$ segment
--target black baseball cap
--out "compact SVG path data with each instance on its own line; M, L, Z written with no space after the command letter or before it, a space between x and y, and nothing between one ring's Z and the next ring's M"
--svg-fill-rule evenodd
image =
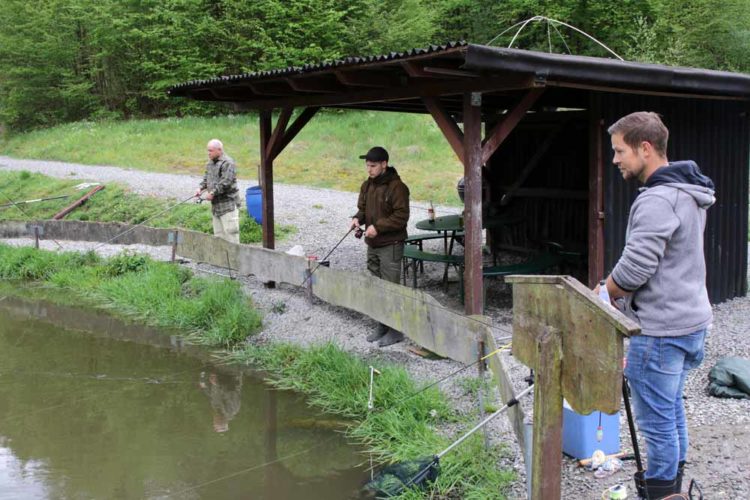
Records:
M389 158L389 154L384 148L379 146L376 146L369 149L365 155L360 155L359 158L367 161L374 162L388 162Z

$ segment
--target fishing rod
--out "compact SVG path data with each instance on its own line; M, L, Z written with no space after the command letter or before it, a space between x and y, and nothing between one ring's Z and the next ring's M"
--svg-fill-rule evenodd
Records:
M101 243L92 249L94 251L109 243L122 236L130 232L152 220L157 217L162 215L187 202L197 197L199 195L194 194L189 197L175 204L170 206L145 220L139 223L134 225L128 229L122 232L117 234L111 238L106 241Z
M306 277L300 285L300 287L305 286L315 272L338 247L346 238L351 232L355 230L355 227L351 227L347 232L339 241L318 263L315 267ZM361 230L358 226L357 229L357 234L360 234Z
M72 195L61 195L59 196L50 197L44 198L33 199L22 201L18 201L0 205L0 209L5 208L11 207L23 204L29 204L39 202L54 200L68 198Z

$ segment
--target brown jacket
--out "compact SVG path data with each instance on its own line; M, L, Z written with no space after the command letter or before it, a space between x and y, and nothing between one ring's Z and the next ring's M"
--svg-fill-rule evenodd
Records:
M389 166L384 173L373 179L367 179L361 186L358 202L358 211L355 217L367 227L373 224L379 234L374 238L365 238L366 243L370 246L376 248L403 241L407 236L406 228L409 217L409 189L401 180L395 168Z

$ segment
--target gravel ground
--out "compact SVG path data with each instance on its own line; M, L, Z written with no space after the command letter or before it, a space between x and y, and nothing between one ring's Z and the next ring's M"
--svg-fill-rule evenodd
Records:
M707 498L750 498L750 454L750 400L727 400L710 397L707 393L707 373L719 358L730 355L750 358L750 298L740 298L715 306L715 322L706 344L706 359L686 382L686 408L691 435L691 449L686 476L700 480ZM294 288L283 285L269 290L252 277L241 279L245 288L265 315L260 340L280 340L306 344L330 340L348 351L376 362L394 362L403 366L416 378L426 382L440 379L462 366L450 360L426 360L411 353L409 341L380 350L363 339L375 326L374 321L359 314L317 301L312 305ZM277 244L277 249L284 250L301 244L307 253L322 256L344 235L349 217L355 210L356 194L330 190L275 184L276 222L299 228L296 234ZM199 179L194 176L147 173L134 170L0 157L0 170L27 170L57 177L127 184L137 193L179 198L194 191ZM575 461L566 458L563 465L563 498L599 499L605 488L623 481L632 492L631 477L636 468L632 461L625 461L623 471L601 480L576 465ZM497 418L488 431L493 441L506 443L508 452L499 460L502 466L516 469L520 479L509 494L510 498L524 498L524 470L520 452L505 418ZM509 287L493 282L488 292L488 313L498 326L495 335L504 336L512 314ZM469 370L443 383L441 387L459 411L467 414L476 411L476 397L468 388L475 371ZM365 250L361 241L348 237L330 258L332 267L362 272ZM448 294L441 289L442 268L431 266L419 278L419 286L425 288L447 307L461 309L455 293L456 282L449 283ZM171 249L139 246L107 245L96 250L104 254L112 254L125 249L147 253L158 259L169 259ZM523 378L529 371L506 355L517 392L524 387ZM414 232L413 224L426 216L426 204L413 203L409 232ZM626 420L621 415L620 438L623 450L630 450ZM93 249L94 243L59 241L68 250ZM199 272L225 272L205 265L187 264ZM438 215L458 212L455 207L435 207ZM31 240L4 240L13 244L31 244ZM44 248L57 249L53 242L43 242ZM444 428L445 433L459 432L458 428ZM242 192L251 182L241 180ZM442 242L434 241L430 245L439 246Z

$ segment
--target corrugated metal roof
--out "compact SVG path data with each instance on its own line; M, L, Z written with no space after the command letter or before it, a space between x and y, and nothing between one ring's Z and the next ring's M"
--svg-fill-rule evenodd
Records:
M394 61L424 60L426 64L448 64L454 73L452 82L469 82L478 75L535 75L548 84L571 88L581 87L596 90L631 90L637 93L660 92L686 95L732 97L743 99L750 99L750 75L737 73L623 61L605 58L548 53L471 44L460 41L374 56L353 57L313 64L192 81L175 85L168 90L169 96L180 96L210 100L234 100L239 92L248 91L238 97L252 107L254 101L268 103L274 100L268 94L256 95L250 90L249 85L278 81L299 81L300 79L333 77L336 69L365 69L371 74L380 71L385 73L394 72ZM315 94L304 90L289 89L284 95L307 97ZM324 99L316 99L316 105L341 105ZM222 94L223 89L233 87L235 94L229 96Z
M392 52L381 55L347 57L342 59L298 66L290 66L286 68L224 76L208 79L190 81L170 87L167 91L168 95L173 96L183 95L182 91L194 88L212 86L216 84L236 83L271 78L288 77L337 68L363 65L373 63L381 63L413 57L452 51L457 48L465 47L469 45L464 41L457 41L439 45L431 45L425 48L415 48L402 52Z

